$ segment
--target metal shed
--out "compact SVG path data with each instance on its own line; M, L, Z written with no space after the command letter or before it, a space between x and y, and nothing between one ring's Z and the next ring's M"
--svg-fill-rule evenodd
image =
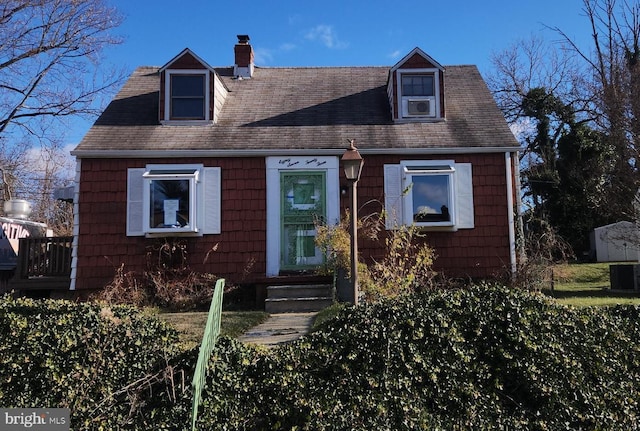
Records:
M597 262L611 262L638 261L640 255L639 251L640 245L640 230L636 224L626 221L622 221L615 223L599 227L594 229L591 234L591 248Z

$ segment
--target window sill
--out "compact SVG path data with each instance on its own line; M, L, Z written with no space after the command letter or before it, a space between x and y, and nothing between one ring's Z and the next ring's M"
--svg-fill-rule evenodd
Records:
M145 238L154 238L177 237L202 237L203 235L202 231L198 231L194 232L192 231L188 232L182 231L177 231L173 231L161 232L149 232L145 233Z
M196 125L200 126L213 125L213 121L209 120L163 120L159 122L165 126L192 126Z
M458 227L454 225L427 225L415 224L415 227L421 230L422 231L435 231L450 232L454 232L458 230Z
M445 118L437 117L428 117L424 116L426 117L402 117L395 119L396 124L397 123L434 123L445 122L446 120Z

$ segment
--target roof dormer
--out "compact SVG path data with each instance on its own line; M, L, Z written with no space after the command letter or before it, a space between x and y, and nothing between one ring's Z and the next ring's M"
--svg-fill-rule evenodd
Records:
M160 88L159 119L162 124L175 125L210 124L216 121L217 113L216 106L221 106L221 102L226 98L227 90L214 69L190 50L186 48L159 70L160 76ZM220 100L216 103L216 99Z
M418 48L414 49L390 69L387 89L393 120L397 122L413 122L440 121L445 119L444 92L444 67Z

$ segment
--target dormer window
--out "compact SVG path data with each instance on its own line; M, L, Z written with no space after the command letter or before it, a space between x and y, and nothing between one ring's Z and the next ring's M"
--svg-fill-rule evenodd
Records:
M170 105L170 114L169 118L172 120L205 120L205 107L206 83L204 74L170 74L170 92L171 96Z
M433 69L412 69L408 70L399 70L398 94L400 94L401 105L400 114L403 119L414 119L437 118L440 116L439 97L437 97L439 90L439 75L437 70Z
M178 125L210 125L215 123L228 93L228 89L215 70L190 50L186 48L159 70L160 79L159 108L158 116L160 124L173 126Z
M444 67L417 47L390 69L387 90L393 120L399 122L428 122L443 121L445 117L445 102Z
M434 78L433 74L421 75L414 75L406 74L402 76L402 94L406 96L434 96Z
M209 94L209 75L207 70L166 70L167 78L165 82L165 92L168 96L165 102L165 118L171 121L209 121L209 100L208 102Z

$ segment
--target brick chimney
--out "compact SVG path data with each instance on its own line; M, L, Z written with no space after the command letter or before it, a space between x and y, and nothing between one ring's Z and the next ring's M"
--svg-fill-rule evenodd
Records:
M234 76L238 78L251 78L254 70L254 55L252 47L249 43L250 39L248 35L237 35L238 41L234 48L235 57Z

